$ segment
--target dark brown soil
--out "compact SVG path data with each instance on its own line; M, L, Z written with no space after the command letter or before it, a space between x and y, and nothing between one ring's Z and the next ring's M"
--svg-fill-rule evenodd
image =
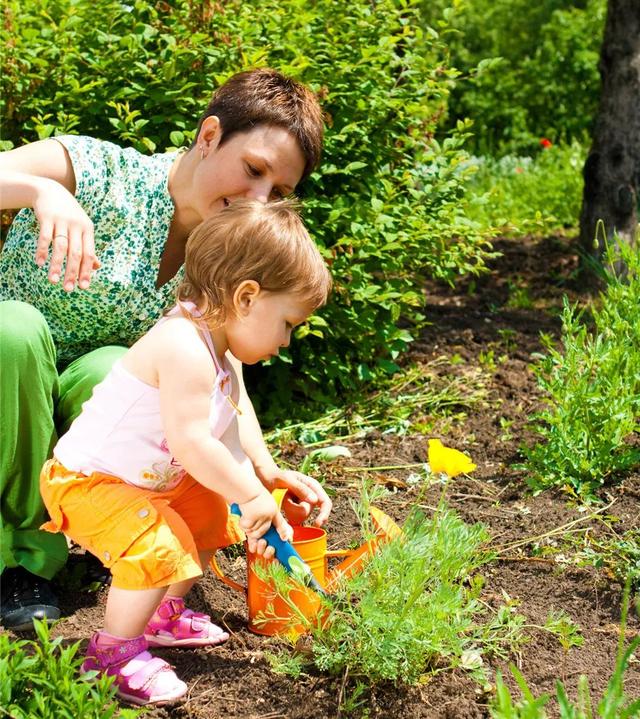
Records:
M530 367L534 353L541 351L540 333L558 335L558 311L565 293L578 302L590 299L575 281L577 259L563 238L499 240L495 247L502 253L486 276L453 289L433 283L427 286L428 315L432 322L414 346L405 363L433 367L433 360L444 357L436 370L452 375L481 370L487 398L446 420L420 419L433 424L432 433L400 436L373 433L360 440L347 442L353 457L329 468L326 482L335 488L335 509L328 528L332 546L347 546L355 534L355 521L347 503L359 474L347 468L403 464L426 461L426 436L439 436L446 444L470 453L479 467L471 478L449 484L448 502L466 521L486 523L497 547L539 535L585 517L565 493L547 492L534 497L527 492L524 474L512 467L521 459L518 447L532 438L525 425L541 401ZM531 625L543 625L551 610L565 611L580 628L585 644L566 653L556 638L541 630L527 629L528 642L509 660L520 668L534 692L555 692L555 680L562 679L573 699L580 674L588 675L594 705L604 690L615 661L622 589L609 570L575 565L570 550L533 557L530 544L514 548L486 567L483 600L496 607L510 597ZM148 716L211 719L300 719L348 716L337 705L342 680L316 674L295 680L272 673L264 654L273 648L273 641L248 633L243 598L208 574L190 595L192 608L207 611L233 633L230 641L222 648L161 652L191 686L187 701L176 709L156 709ZM479 687L464 671L442 671L416 687L378 686L363 697L359 711L348 715L400 719L459 719L487 717L491 686ZM82 595L62 589L65 618L54 630L69 639L84 639L100 625L106 591ZM603 503L613 503L606 512L617 517L616 532L640 527L640 475L638 471L602 493ZM383 503L384 510L399 521L405 517L416 492L405 484L409 469L374 474L396 490ZM636 661L626 675L626 688L630 696L640 696L640 666ZM284 458L296 465L305 451L293 446L284 448ZM640 633L638 615L631 610L627 632L628 639ZM436 503L439 487L423 501L428 505ZM507 662L497 662L493 668L508 674ZM539 541L552 550L558 537ZM549 716L557 716L557 704L549 704ZM597 520L584 522L597 530Z

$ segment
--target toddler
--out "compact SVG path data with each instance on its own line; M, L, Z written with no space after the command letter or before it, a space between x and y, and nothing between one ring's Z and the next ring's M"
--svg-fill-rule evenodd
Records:
M41 491L51 519L43 528L63 532L102 560L112 573L103 629L92 636L82 669L114 675L119 697L137 705L172 703L188 691L167 662L148 653L148 646L190 647L221 644L229 635L210 621L209 617L186 608L183 598L204 570L214 550L239 540L229 516L228 504L239 503L242 514L240 522L251 550L269 556L274 552L261 537L272 523L282 538L289 541L293 533L269 491L276 487L286 487L301 500L296 509L298 520L316 505L321 509L315 523L324 522L332 503L317 481L296 472L278 470L255 429L257 421L248 397L240 395L232 358L250 364L272 357L289 344L292 330L325 302L331 285L329 271L290 201L267 204L240 199L197 227L187 241L184 279L178 291L177 304L115 364L56 447L41 473Z

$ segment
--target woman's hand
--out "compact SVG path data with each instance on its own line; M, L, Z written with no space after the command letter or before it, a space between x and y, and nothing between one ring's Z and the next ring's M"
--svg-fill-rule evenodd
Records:
M79 289L85 289L89 287L92 272L100 267L100 263L95 254L93 223L70 192L58 182L42 178L33 206L33 210L40 225L35 261L42 268L46 263L50 245L52 249L48 275L50 282L55 283L60 281L63 261L67 258L63 282L64 289L69 292L75 288L77 282Z
M288 490L282 505L283 511L289 521L294 524L300 524L308 518L315 507L319 510L314 520L315 527L325 525L332 508L332 503L326 492L318 481L313 478L296 471L279 469L276 465L266 471L256 468L259 478L270 491L276 488L284 488Z
M41 267L46 264L50 245L52 250L48 274L50 282L59 283L62 273L62 263L66 259L63 288L71 292L77 283L82 290L89 286L92 271L99 268L100 264L95 255L93 224L75 198L76 178L72 162L67 150L60 142L50 138L0 153L0 208L8 209L32 208L40 225L35 261Z

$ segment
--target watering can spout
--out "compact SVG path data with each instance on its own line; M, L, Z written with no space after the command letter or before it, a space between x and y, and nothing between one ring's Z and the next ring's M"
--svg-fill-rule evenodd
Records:
M361 571L365 563L372 557L379 546L402 535L402 531L394 521L380 509L372 506L370 512L376 532L375 536L354 550L344 550L328 551L327 556L346 556L346 558L328 573L327 590L331 591L342 579L348 579Z

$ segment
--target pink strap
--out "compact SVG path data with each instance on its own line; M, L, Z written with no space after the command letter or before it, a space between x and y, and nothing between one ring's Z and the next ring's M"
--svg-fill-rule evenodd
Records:
M160 673L164 671L171 670L170 665L165 661L158 657L154 657L143 665L140 669L126 679L127 685L132 689L139 690L150 684L155 677Z
M188 625L187 631L191 630L196 633L199 633L208 630L208 624L210 624L210 616L202 613L197 613L187 609L181 614L179 621L181 625L183 622Z
M146 650L148 647L147 639L142 635L130 640L125 640L120 643L106 646L99 646L96 641L93 649L96 658L102 667L123 664Z
M217 373L225 373L221 362L219 361L215 351L209 328L202 322L198 322L198 326L201 332L212 357ZM183 302L177 301L177 309L184 309L196 318L200 318L202 315L194 303L190 301Z

